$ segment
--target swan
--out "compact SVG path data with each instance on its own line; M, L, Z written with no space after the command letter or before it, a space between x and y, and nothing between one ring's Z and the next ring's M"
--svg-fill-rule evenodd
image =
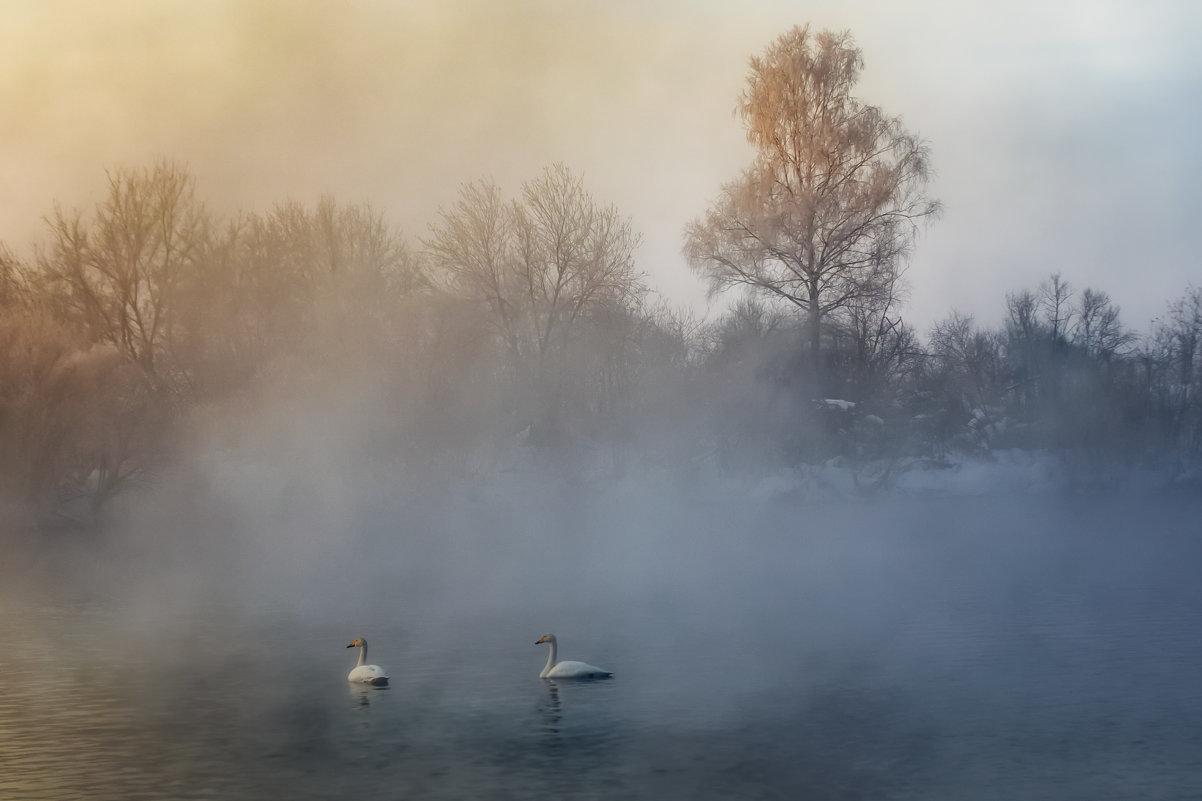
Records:
M349 682L364 683L379 686L387 685L390 679L379 666L366 664L368 644L365 638L356 638L347 648L359 647L360 651L358 663L350 672L347 677Z
M537 640L536 644L550 643L550 650L548 660L540 675L541 678L607 678L613 676L611 672L582 662L574 661L567 661L557 662L557 637L553 634L547 634Z

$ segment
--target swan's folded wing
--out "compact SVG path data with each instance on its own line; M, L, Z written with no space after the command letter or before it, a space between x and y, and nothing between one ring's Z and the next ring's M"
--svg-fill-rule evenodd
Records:
M547 674L546 678L602 678L612 676L612 672L578 661L562 661L555 665L553 669Z
M367 683L378 685L386 684L389 678L379 666L375 665L362 665L354 668L348 676L348 681Z

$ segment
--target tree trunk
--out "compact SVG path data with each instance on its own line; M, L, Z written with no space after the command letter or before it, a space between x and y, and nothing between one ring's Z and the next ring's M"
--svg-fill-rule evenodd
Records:
M811 371L816 379L821 369L820 349L821 345L821 312L819 292L816 282L811 282L809 289L808 316L806 330L807 337L809 341L809 359Z

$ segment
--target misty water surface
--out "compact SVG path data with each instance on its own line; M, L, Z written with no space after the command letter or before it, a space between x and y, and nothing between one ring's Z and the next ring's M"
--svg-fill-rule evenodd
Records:
M595 494L552 482L520 493L477 491L446 501L409 499L355 514L340 531L305 530L302 516L277 518L278 530L190 530L188 542L164 528L103 553L71 543L8 564L0 629L0 796L7 798L797 798L836 799L1188 798L1202 795L1202 594L1197 581L1199 503L1189 500L914 499L874 502L680 497L651 491ZM611 681L553 684L537 678L547 653L533 641L550 630L560 635L562 658L587 660L616 672ZM343 678L356 658L344 645L361 634L393 679L387 690L353 688Z

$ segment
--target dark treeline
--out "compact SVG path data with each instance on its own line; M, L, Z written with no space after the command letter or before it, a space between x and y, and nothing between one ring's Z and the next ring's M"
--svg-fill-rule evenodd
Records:
M521 458L562 468L620 473L632 469L759 471L832 461L886 479L898 470L1011 448L1053 450L1084 470L1146 467L1169 481L1196 478L1202 463L1202 288L1185 288L1144 335L1128 329L1104 290L1074 287L1058 275L999 299L1005 323L990 329L955 311L922 336L900 316L901 274L918 222L938 215L938 203L925 196L929 157L924 144L894 120L850 97L861 65L851 38L801 29L782 36L753 66L738 109L759 152L756 163L685 230L684 254L715 290L742 292L710 323L653 301L634 258L641 238L620 210L596 200L573 171L553 164L510 194L486 180L466 185L417 238L407 239L373 208L323 199L312 207L291 201L224 220L208 211L187 168L171 162L109 172L108 194L93 210L51 209L45 239L26 255L0 245L0 499L7 520L91 519L126 489L152 485L205 448L237 452L252 421L293 412L373 465L406 465L429 474L483 470ZM781 84L797 95L784 103Z
M1008 294L1001 328L985 328L954 312L922 338L891 309L845 308L823 320L819 363L810 359L808 318L751 295L708 324L651 302L633 260L638 238L615 208L599 205L568 170L554 165L509 201L490 183L467 186L418 243L409 243L369 208L323 200L312 209L291 201L223 223L207 213L186 170L162 162L150 168L111 173L108 198L89 214L55 209L49 217L49 238L27 259L6 250L0 265L0 486L8 508L50 517L66 508L100 509L122 488L140 485L185 458L198 420L217 428L249 411L312 396L340 400L364 392L388 399L366 421L373 449L468 470L485 447L619 471L633 464L747 470L840 460L852 466L1019 448L1051 449L1098 464L1153 467L1178 478L1202 467L1202 289L1188 289L1144 337L1127 329L1105 291L1076 289L1055 275L1039 287ZM328 407L327 424L346 423L358 411Z

